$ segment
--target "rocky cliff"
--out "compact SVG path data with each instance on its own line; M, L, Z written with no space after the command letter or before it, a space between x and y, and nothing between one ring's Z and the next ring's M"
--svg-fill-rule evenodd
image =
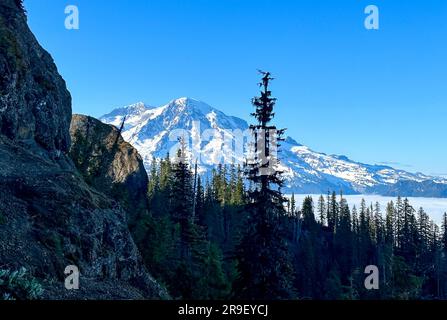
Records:
M35 142L47 150L52 151L68 151L70 142L68 129L70 124L71 114L71 98L64 81L59 74L51 56L40 46L27 26L26 17L14 0L0 0L0 133L13 140L25 140L31 143Z
M119 166L123 166L125 172L131 172L133 164L125 168L125 157L112 162L113 176L96 181L101 185L88 185L68 155L70 144L69 128L71 117L70 95L51 58L39 45L27 26L25 15L14 0L0 0L0 269L13 271L24 267L42 286L44 290L40 297L51 299L160 299L168 296L165 290L152 278L144 267L127 225L126 212L112 198L107 185L111 180L125 181L132 180L131 186L139 183L119 173ZM64 270L67 265L77 265L81 273L79 290L67 291L64 286ZM142 184L147 183L147 177L134 177ZM5 290L0 281L0 300ZM98 191L95 186L103 188L106 194ZM103 164L100 154L97 160Z
M129 214L130 219L133 220L140 214L148 209L147 198L148 177L141 157L136 150L128 143L124 141L118 129L111 125L104 124L98 120L87 116L79 115L73 115L70 130L72 145L70 151L70 155L79 171L83 174L85 181L98 190L120 202Z

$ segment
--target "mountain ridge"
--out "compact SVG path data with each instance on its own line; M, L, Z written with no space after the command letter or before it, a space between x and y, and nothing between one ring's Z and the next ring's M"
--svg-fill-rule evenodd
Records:
M204 174L209 173L212 167L219 163L236 163L243 164L245 152L235 152L243 134L248 128L248 124L245 120L229 115L199 100L187 97L172 100L167 104L157 107L150 106L141 102L117 109L99 118L102 122L120 127L124 118L126 119L122 136L139 151L143 158L147 170L154 157L158 159L173 153L182 134L189 136L188 142L193 158L199 159L199 173ZM396 196L401 195L447 197L447 179L418 173L412 173L386 165L374 164L374 165L357 162L344 155L331 155L316 151L298 142L290 136L282 144L279 157L281 161L280 169L285 172L285 192L304 193L325 193L329 191L340 191L346 194L359 194L364 193Z

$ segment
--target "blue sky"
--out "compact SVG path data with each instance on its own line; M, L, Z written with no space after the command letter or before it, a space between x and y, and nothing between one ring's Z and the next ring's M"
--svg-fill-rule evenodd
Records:
M447 176L446 122L447 118L447 0L386 1L370 0L292 0L132 0L25 0L31 28L41 43L52 55L72 94L74 112L98 117L114 108L140 101L156 106L178 97L187 96L202 100L230 114L249 120L250 100L257 92L258 68L271 71L277 79L272 87L274 95L278 97L277 124L287 128L290 136L318 151L346 155L355 160L367 163L389 163L393 166L407 170ZM371 3L380 8L380 30L369 31L364 28L364 8ZM68 5L77 5L80 12L80 30L66 30L64 9Z

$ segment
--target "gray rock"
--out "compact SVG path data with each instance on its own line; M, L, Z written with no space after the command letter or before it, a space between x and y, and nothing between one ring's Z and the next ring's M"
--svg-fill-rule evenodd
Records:
M70 144L70 139L68 131L71 119L71 97L66 87L65 82L59 74L51 56L41 47L27 26L26 16L13 0L2 0L0 4L0 133L14 140L29 140L38 144L47 150L67 152Z
M72 145L70 151L70 155L78 169L84 177L85 181L96 189L120 202L129 214L131 220L133 220L141 214L148 210L147 196L148 178L142 159L137 150L124 140L116 127L102 123L98 120L91 117L80 115L73 115L70 130Z
M39 155L25 147L18 146L6 137L0 136L0 211L3 218L0 227L0 267L14 270L24 267L45 283L46 297L51 299L70 298L76 299L135 298L157 299L168 297L166 292L145 270L140 255L128 229L125 211L114 205L112 200L88 186L74 167L68 166L69 160L65 159L55 162L50 158ZM81 290L68 292L64 287L64 268L69 265L79 266L81 273ZM128 289L121 291L123 285Z
M23 267L44 286L44 298L51 299L160 299L169 298L166 290L153 279L144 267L141 257L128 228L126 212L111 196L109 183L118 182L129 188L134 187L138 189L147 182L147 176L137 175L133 178L132 172L139 172L138 156L120 143L120 149L110 166L110 176L96 182L104 193L87 184L68 155L70 144L69 126L71 119L71 106L70 95L51 58L39 45L27 27L25 14L17 6L15 0L0 0L0 269L18 270ZM75 265L81 270L80 290L67 291L64 285L64 271L67 265ZM108 155L106 151L97 158L100 164L108 163L100 158ZM88 164L93 159L87 155Z

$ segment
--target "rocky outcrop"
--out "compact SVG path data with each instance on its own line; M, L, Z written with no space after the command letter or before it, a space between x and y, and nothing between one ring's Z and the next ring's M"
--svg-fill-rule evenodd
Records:
M148 208L147 197L148 177L141 157L136 150L128 143L124 141L119 131L116 127L105 124L91 117L80 115L73 115L70 130L72 145L70 151L70 155L79 171L83 174L85 181L98 190L120 202L129 214L130 220L134 220L137 216Z
M45 284L45 297L54 299L65 298L99 299L160 298L167 296L163 288L152 279L144 268L138 251L129 232L125 211L115 206L112 200L87 185L80 174L64 160L57 163L50 159L34 153L23 147L15 146L11 140L1 137L0 144L0 211L3 217L0 226L0 267L15 270L24 267ZM69 265L77 265L81 272L81 291L67 291L64 287L64 268Z
M50 57L38 44L26 25L25 15L16 4L21 1L9 0L0 0L0 269L17 270L24 268L44 286L43 298L54 299L160 299L168 297L166 290L152 278L144 267L138 250L129 231L126 211L112 199L106 178L95 186L103 190L106 194L87 184L67 154L70 146L69 125L71 117L70 96ZM67 265L76 265L80 270L80 290L67 291L64 285L64 271ZM123 176L115 172L112 179L119 179ZM133 164L129 164L128 172L132 171ZM128 161L125 157L119 161Z
M59 74L51 56L41 47L27 26L26 17L21 8L17 7L18 0L0 0L0 133L14 140L25 140L31 143L35 142L47 150L67 152L69 148L70 140L68 130L71 118L71 97L62 78Z

